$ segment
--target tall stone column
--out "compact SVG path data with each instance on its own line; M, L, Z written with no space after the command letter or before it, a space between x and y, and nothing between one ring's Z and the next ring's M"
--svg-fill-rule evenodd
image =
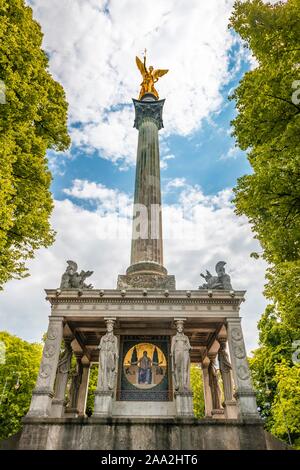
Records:
M51 405L54 394L54 385L57 369L63 334L63 317L50 317L48 329L38 376L35 388L33 392L29 411L27 416L45 417L51 415Z
M69 373L72 356L72 349L71 345L72 337L65 337L64 340L65 348L62 357L59 359L55 384L55 395L52 402L51 417L62 417L64 413L66 401L65 396Z
M232 366L231 365L226 349L227 338L224 336L218 336L218 340L220 347L218 352L218 356L219 366L223 384L224 395L224 399L225 417L228 419L237 419L237 414L236 401L233 396Z
M211 417L212 415L212 399L211 392L209 384L209 380L208 367L210 362L208 358L206 356L201 363L202 372L203 384L204 397L205 407L205 416L207 417Z
M139 130L137 156L134 202L134 208L133 227L131 251L131 266L128 268L127 273L142 270L151 270L166 273L166 271L163 267L163 253L162 230L160 173L160 159L159 152L158 131L163 126L162 121L162 112L164 100L156 100L151 94L147 94L142 101L137 100L133 100L136 114L134 126ZM144 266L140 266L139 263L148 263Z
M126 275L118 275L118 288L122 289L131 288L159 288L175 290L175 277L169 274L163 264L163 248L161 202L160 163L158 131L163 127L162 114L164 100L159 100L151 93L146 93L141 100L133 100L135 111L134 127L139 130L138 139L135 185L131 253L131 263L126 271Z
M83 416L85 415L86 403L87 399L88 389L90 370L90 363L88 362L83 362L82 360L82 375L81 382L78 395L78 401L77 405L78 413L79 416Z
M241 318L228 318L227 323L228 343L232 364L232 371L235 384L235 395L237 400L238 410L238 416L241 418L254 418L259 419L259 415L257 409L256 397L252 385L249 368L241 325Z

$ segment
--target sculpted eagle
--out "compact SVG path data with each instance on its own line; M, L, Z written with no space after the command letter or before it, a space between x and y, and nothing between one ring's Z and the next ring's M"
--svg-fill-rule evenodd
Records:
M167 73L169 69L158 69L154 70L153 66L149 66L147 70L146 61L146 55L144 55L144 59L143 63L137 56L136 59L136 63L139 70L143 78L143 82L139 85L141 86L139 97L140 101L143 95L147 93L152 93L158 100L159 96L158 93L154 86L158 79Z

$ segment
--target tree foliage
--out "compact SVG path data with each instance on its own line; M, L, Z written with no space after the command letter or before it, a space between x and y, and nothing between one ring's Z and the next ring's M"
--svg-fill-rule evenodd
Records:
M42 345L35 343L31 344L21 339L6 332L0 332L0 341L2 345L2 351L0 367L0 440L5 439L21 430L21 419L28 411L34 386L36 381L42 354Z
M0 103L0 282L0 288L8 279L26 276L25 260L32 258L36 249L49 246L54 241L54 232L50 229L49 219L53 206L50 190L51 177L46 156L47 149L64 150L70 145L66 127L67 113L67 106L63 89L53 78L48 70L48 59L41 47L43 35L37 22L33 20L31 7L25 6L24 0L0 0L0 79L1 89L5 88L5 102Z
M294 417L289 411L295 403L291 390L298 372L298 366L292 362L293 342L300 338L299 292L300 278L300 187L299 183L300 167L300 0L290 0L273 4L258 0L236 1L229 25L237 32L247 48L251 50L257 64L253 69L246 73L231 98L235 100L238 114L233 123L233 132L239 146L248 152L247 156L254 172L239 179L235 192L236 212L248 216L254 232L263 249L263 257L269 264L266 276L265 296L273 303L268 306L259 323L260 337L260 347L255 351L251 364L253 378L258 392L258 401L268 429L278 436L287 438L287 428L296 441L300 436L300 429L296 430L295 422L299 424L300 411L299 406L294 409ZM286 416L285 433L282 427L282 409Z
M202 372L200 366L195 364L191 364L190 379L191 383L191 387L193 394L193 408L195 417L199 419L200 418L204 417L205 413L204 392L203 387Z

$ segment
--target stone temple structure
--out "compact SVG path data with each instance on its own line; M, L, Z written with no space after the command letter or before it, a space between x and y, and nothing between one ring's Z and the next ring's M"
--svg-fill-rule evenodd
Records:
M40 368L29 411L24 420L23 430L19 444L19 449L167 449L266 449L266 440L251 382L239 311L245 292L233 289L229 275L225 273L225 262L221 261L216 265L216 276L206 272L204 285L189 291L176 289L175 278L164 266L161 203L160 166L158 131L163 127L163 101L147 91L139 100L133 100L135 111L134 125L138 132L138 140L131 253L130 265L125 273L119 275L116 288L108 289L94 288L84 281L93 272L78 272L76 263L69 260L59 288L46 289L47 299L51 306L49 325ZM193 414L193 396L190 385L190 363L197 363L202 370L205 404L205 417L197 420ZM99 362L99 368L93 415L89 417L85 415L90 366Z

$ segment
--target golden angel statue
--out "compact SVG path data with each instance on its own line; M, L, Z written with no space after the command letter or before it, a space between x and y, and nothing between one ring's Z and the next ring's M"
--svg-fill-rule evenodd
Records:
M137 66L141 73L143 80L141 84L140 83L141 88L139 96L139 99L141 99L145 93L152 93L158 100L159 96L158 93L154 86L158 79L167 73L169 69L158 69L154 70L153 66L149 66L149 69L147 69L146 62L146 55L144 55L144 59L143 63L137 56L136 61Z

